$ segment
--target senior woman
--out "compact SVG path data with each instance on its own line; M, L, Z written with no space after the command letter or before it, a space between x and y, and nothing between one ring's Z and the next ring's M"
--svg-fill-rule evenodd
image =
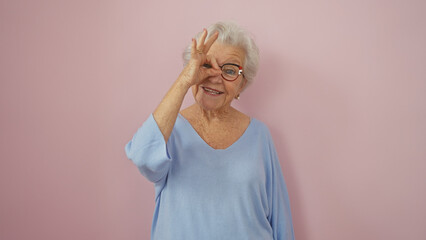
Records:
M147 179L155 184L155 206L151 234L151 239L167 240L171 239L194 240L240 240L281 240L294 239L288 194L272 139L267 127L261 122L244 114L231 106L232 101L239 98L242 91L253 81L258 65L258 50L253 40L247 32L234 23L218 22L198 34L184 53L185 67L157 108L137 131L125 148L128 158L132 160ZM180 111L184 96L191 87L196 104Z

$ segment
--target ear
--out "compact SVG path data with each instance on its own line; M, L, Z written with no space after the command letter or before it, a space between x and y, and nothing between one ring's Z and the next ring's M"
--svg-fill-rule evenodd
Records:
M243 79L240 85L240 94L244 89L244 88L246 85L248 81L247 80L244 76Z

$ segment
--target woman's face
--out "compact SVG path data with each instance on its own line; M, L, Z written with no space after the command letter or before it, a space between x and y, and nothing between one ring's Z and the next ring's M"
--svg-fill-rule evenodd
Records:
M216 111L224 110L229 107L232 101L242 90L246 82L242 74L234 81L225 81L219 73L206 79L200 83L192 86L192 90L195 100L204 110L211 111L211 110ZM244 51L240 48L216 42L214 42L207 54L213 56L216 60L219 66L221 66L226 63L232 63L243 67L245 56ZM220 93L218 94L208 90L212 90Z

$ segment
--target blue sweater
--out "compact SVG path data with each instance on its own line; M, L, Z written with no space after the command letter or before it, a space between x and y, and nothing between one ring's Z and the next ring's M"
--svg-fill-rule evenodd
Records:
M293 229L288 194L274 145L268 129L263 123L253 118L243 135L227 149L213 149L201 138L186 119L179 114L167 144L152 114L137 131L125 147L126 156L132 160L142 174L150 181L154 183L155 189L155 209L151 232L151 240L252 240L287 240L294 239Z

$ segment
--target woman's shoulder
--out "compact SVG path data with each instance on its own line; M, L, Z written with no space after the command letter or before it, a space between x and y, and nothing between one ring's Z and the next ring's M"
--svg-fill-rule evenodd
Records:
M192 105L188 107L179 111L179 116L184 118L186 120L190 122L192 122L197 119L197 117L195 113L195 110L194 105Z
M251 117L251 124L250 122L252 134L254 134L256 135L264 141L265 141L265 143L272 141L272 136L269 128L267 124L257 118L253 117Z
M248 115L236 109L235 108L236 114L236 115L239 121L246 122L250 122L252 118Z
M250 117L251 124L257 129L260 131L267 133L269 133L269 129L267 125L263 121L258 119L259 118L254 117Z

